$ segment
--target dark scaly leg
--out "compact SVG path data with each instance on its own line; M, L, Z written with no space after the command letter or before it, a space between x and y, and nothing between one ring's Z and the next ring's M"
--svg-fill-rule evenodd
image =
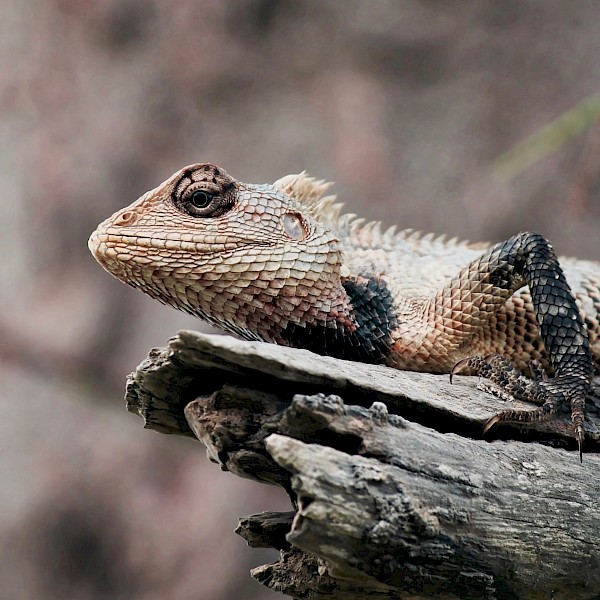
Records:
M531 378L527 377L514 368L509 359L502 355L494 354L485 357L475 356L468 357L456 363L450 375L450 379L452 383L453 375L468 367L471 372L492 382L496 387L480 382L478 389L491 393L508 401L519 399L543 405L548 400L546 390L540 383L541 379L546 380L545 373L540 371L541 367L535 366ZM559 405L551 405L544 410L544 414L557 412ZM527 420L535 420L534 414L540 411L524 411L528 416ZM489 422L485 431L491 426Z
M480 298L477 317L462 325L478 325L498 306L494 299L503 302L525 283L529 287L541 336L555 373L553 379L531 380L514 370L507 360L500 357L472 357L459 361L452 371L452 375L467 366L471 371L496 383L505 392L516 398L532 401L542 405L534 410L504 410L493 417L486 425L486 431L497 422L527 422L545 419L556 412L562 403L570 402L575 435L581 452L584 435L585 400L589 391L592 372L592 358L586 329L572 293L552 247L541 235L530 233L522 233L492 248L458 275L459 285L470 285L473 297ZM489 302L490 295L494 298Z

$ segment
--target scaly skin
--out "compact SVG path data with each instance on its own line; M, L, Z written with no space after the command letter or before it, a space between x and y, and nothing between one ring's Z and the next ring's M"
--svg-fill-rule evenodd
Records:
M521 421L545 419L567 401L571 406L575 434L581 448L583 437L584 405L594 367L600 369L600 263L567 259L558 260L544 237L526 232L494 246L453 241L392 229L381 233L379 224L365 223L351 215L342 215L332 196L322 197L328 185L302 174L283 178L271 186L239 183L221 169L209 164L194 164L179 171L162 184L99 225L89 240L90 249L103 267L120 280L169 305L195 315L220 328L245 338L310 349L318 353L405 369L435 373L454 373L463 368L494 381L498 394L537 402L541 407L530 411L503 411L491 420L488 427L499 421ZM553 378L528 379L513 368L527 370L534 360Z

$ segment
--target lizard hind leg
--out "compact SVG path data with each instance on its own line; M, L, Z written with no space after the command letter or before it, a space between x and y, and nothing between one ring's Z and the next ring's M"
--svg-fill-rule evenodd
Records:
M488 420L484 427L484 434L497 423L520 423L545 421L557 413L560 407L570 401L573 425L581 456L584 433L583 426L585 415L585 397L581 392L579 377L564 375L552 379L546 378L537 365L532 365L533 378L527 377L518 371L504 355L492 354L484 357L472 356L461 360L452 368L451 377L467 367L471 373L490 381L493 385L482 384L481 388L505 400L521 400L538 404L540 407L529 409L509 409L501 411Z
M491 357L484 359L477 357L459 362L453 372L465 365L498 385L507 393L520 399L538 402L541 406L531 411L504 411L490 420L488 428L500 421L527 421L544 420L556 412L561 405L570 403L574 432L581 452L584 434L583 430L585 401L589 392L593 366L592 351L583 317L552 246L539 234L524 232L491 248L478 259L471 262L430 301L429 311L430 319L437 324L439 329L445 327L445 303L449 297L458 301L461 309L451 314L450 322L459 321L461 334L452 336L454 342L468 348L468 336L489 325L491 319L505 304L507 299L524 285L528 285L533 311L538 325L540 337L555 375L550 379L529 379L514 371L506 359Z

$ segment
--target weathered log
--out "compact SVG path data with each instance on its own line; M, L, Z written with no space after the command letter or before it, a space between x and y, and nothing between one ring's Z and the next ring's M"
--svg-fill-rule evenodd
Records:
M286 488L296 512L255 515L242 520L237 531L253 546L270 546L281 551L281 561L252 571L259 582L297 598L596 598L600 597L600 443L598 405L589 403L586 452L582 465L574 448L567 415L557 423L496 427L493 442L482 439L482 424L505 404L476 388L476 380L462 377L451 387L446 377L409 373L317 356L309 352L182 331L165 349L155 350L130 378L127 391L128 408L144 417L147 427L163 432L197 436L205 445L210 459L236 474Z

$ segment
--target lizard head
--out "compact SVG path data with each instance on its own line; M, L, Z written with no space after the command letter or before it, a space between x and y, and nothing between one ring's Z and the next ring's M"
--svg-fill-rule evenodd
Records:
M286 327L289 322L304 322L307 317L318 320L321 309L314 303L323 304L323 312L328 314L339 300L341 256L338 241L331 230L311 214L310 203L303 203L283 186L255 185L238 182L216 165L199 163L183 168L160 185L100 224L90 237L89 248L100 264L115 277L165 303L198 316L224 329L252 338L269 339L272 327Z

